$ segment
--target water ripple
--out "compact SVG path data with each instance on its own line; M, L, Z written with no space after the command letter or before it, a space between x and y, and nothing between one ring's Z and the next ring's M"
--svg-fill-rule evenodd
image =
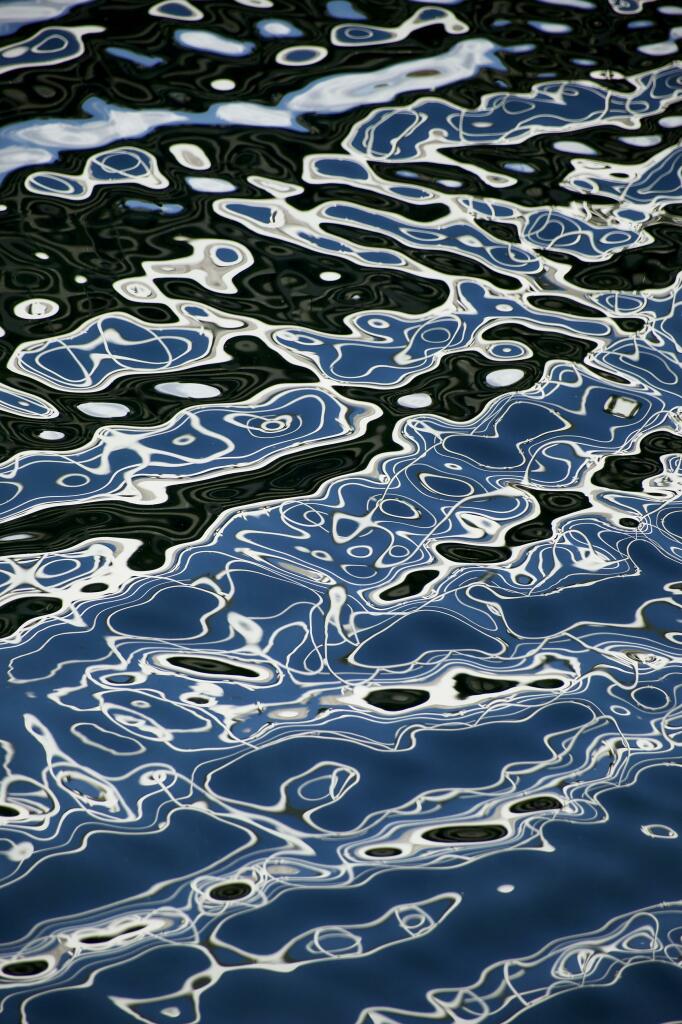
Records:
M11 104L0 129L1 229L7 264L1 331L6 373L0 391L0 661L3 709L0 737L0 1021L28 1024L94 1020L220 1024L226 1020L384 1024L443 1020L501 1024L550 1012L555 1020L672 1020L680 1012L679 773L682 738L682 392L679 248L682 8L639 0L562 0L327 3L324 11L268 0L208 4L169 0L133 12L124 1L0 2L0 72Z

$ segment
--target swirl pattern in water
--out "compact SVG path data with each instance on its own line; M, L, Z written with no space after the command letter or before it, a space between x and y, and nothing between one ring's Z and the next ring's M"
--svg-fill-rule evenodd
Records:
M0 1024L428 1024L681 1023L682 895L680 890L682 718L682 6L659 0L117 0L0 0L2 331L0 514Z

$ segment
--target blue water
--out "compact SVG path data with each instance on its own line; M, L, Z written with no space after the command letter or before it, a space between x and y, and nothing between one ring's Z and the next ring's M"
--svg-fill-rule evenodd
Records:
M682 823L682 290L682 7L649 0L352 0L160 0L1 0L0 86L6 102L0 133L0 234L5 258L0 393L0 1024L318 1024L512 1024L682 1024L682 902L679 884Z

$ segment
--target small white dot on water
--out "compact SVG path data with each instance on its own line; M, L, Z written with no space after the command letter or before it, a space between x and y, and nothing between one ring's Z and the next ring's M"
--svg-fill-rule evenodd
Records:
M661 134L649 134L647 135L633 135L629 136L625 135L617 137L619 141L626 145L637 148L648 148L659 144L662 140Z
M678 52L678 48L675 40L667 40L646 44L638 45L637 50L641 53L648 56L672 56Z
M147 285L139 281L133 281L125 284L122 288L123 291L134 298L141 298L139 299L150 298L153 294L152 289Z
M78 404L77 408L87 415L98 418L115 418L125 416L130 412L129 408L121 403L109 402L92 401Z
M259 23L259 30L262 35L274 38L282 38L298 34L291 24L283 20L271 19L266 21Z
M46 298L39 297L25 300L15 305L13 311L16 316L23 319L33 320L46 318L54 315L59 309L59 305L53 300Z
M339 280L341 277L340 273L333 271L324 271L319 274L320 279L326 282L333 282Z
M554 149L560 152L576 155L593 156L597 155L597 151L592 147L578 141L572 140L559 140L552 144Z
M88 279L83 275L79 274L74 276L74 281L79 284L86 283Z
M182 166L191 170L207 170L211 165L210 159L200 146L190 143L178 143L169 145L169 151L176 161Z
M63 432L54 430L43 430L38 435L41 439L48 440L58 440L64 438L65 434Z
M35 257L42 260L47 260L50 258L48 254L42 251L38 251L34 253Z
M4 851L6 857L12 862L19 863L32 855L34 851L33 843L26 841L14 844Z
M272 719L281 720L292 720L303 719L307 716L308 712L306 708L282 708L273 710L268 714Z
M232 79L227 78L213 79L210 84L213 89L217 91L230 91L234 89L236 84Z
M515 885L506 883L497 887L497 891L502 894L508 894L514 891Z
M184 382L165 382L155 385L155 390L159 393L175 397L196 399L217 397L221 394L220 389L213 386L200 383Z
M501 368L501 369L490 371L486 376L486 383L492 387L499 387L510 386L519 382L524 377L524 371L518 368Z
M185 179L187 185L195 191L206 193L229 193L235 191L236 187L233 183L225 179L215 177L187 176Z
M426 408L432 405L432 397L426 393L421 392L405 395L398 398L397 404L403 407L411 409L417 409Z
M609 69L603 69L597 68L589 72L591 78L598 80L621 80L625 77L622 73Z

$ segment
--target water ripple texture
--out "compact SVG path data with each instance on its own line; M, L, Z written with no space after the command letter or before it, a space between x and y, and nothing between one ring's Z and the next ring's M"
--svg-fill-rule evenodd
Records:
M219 0L0 0L0 234L4 256L0 340L0 1024L313 1024L682 1023L682 902L680 898L682 712L682 7L657 0Z

